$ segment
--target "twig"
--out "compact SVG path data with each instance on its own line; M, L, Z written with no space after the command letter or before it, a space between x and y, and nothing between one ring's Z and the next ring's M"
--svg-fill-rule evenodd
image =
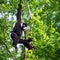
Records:
M28 14L30 18L31 20L32 18L31 14L32 15L29 7L29 3L28 0L26 0L26 6L28 10Z
M32 15L29 7L29 2L30 1L26 0L26 6L28 11L28 15L30 18L31 19L32 19ZM30 31L32 31L31 25L32 27L32 22L30 22ZM32 36L32 32L30 32L31 37Z

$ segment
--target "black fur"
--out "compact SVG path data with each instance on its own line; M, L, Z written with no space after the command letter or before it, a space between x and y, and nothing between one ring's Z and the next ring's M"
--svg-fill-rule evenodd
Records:
M32 49L32 46L28 43L32 41L32 39L25 40L21 39L20 38L23 30L24 32L24 29L22 28L27 27L27 24L23 23L22 27L21 24L21 15L22 5L20 4L18 5L17 16L17 21L15 25L11 34L11 37L13 41L12 45L16 48L14 49L17 49L17 44L19 43L23 43L25 46L26 47L29 49Z

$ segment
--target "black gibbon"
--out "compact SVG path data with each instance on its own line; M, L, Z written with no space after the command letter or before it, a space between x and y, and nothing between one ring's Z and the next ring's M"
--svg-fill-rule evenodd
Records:
M26 22L25 24L24 22L21 27L21 15L22 5L20 4L18 4L17 17L17 21L14 27L12 32L11 33L11 37L13 41L13 44L12 42L13 48L14 46L16 50L17 48L17 44L20 43L25 44L23 45L29 49L32 49L32 47L29 43L33 40L31 39L26 40L20 39L20 38L22 34L22 30L23 32L27 26Z

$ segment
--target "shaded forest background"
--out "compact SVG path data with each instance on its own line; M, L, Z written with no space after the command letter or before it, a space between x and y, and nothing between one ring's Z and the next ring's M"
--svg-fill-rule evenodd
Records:
M23 23L25 21L28 25L29 29L27 31L27 38L31 37L33 38L33 42L31 44L37 48L34 50L30 50L26 52L24 52L24 46L22 44L18 45L18 50L17 54L12 46L12 41L10 37L10 34L12 30L14 25L16 22L16 15L18 6L19 0L0 0L0 60L25 60L24 54L25 56L25 53L27 57L26 60L60 60L60 0L29 0L29 6L31 13L31 18L30 20L30 16L29 16L26 4L26 0L23 0L22 3L23 8L22 9L22 19ZM24 39L24 36L21 37Z

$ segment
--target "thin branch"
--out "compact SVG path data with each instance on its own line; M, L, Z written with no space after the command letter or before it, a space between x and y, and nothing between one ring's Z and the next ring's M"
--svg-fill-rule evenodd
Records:
M29 3L28 0L26 0L26 6L28 11L28 15L30 18L31 19L32 19L31 12L29 7ZM26 48L24 48L24 52L25 52L24 56L24 60L28 59L27 58L27 55L26 54L28 49ZM25 33L25 40L26 38L26 31ZM32 30L30 26L30 32ZM31 23L30 24L31 26ZM31 35L32 37L32 34Z
M28 11L28 15L30 18L31 20L32 18L32 16L29 5L29 1L27 0L26 1L26 6ZM30 32L31 30L30 35L32 38L32 30L31 25L32 27L32 22L30 22Z
M28 16L29 14L30 19L32 19L32 16L30 15L32 15L29 7L29 3L28 0L26 0L26 5L28 12Z

